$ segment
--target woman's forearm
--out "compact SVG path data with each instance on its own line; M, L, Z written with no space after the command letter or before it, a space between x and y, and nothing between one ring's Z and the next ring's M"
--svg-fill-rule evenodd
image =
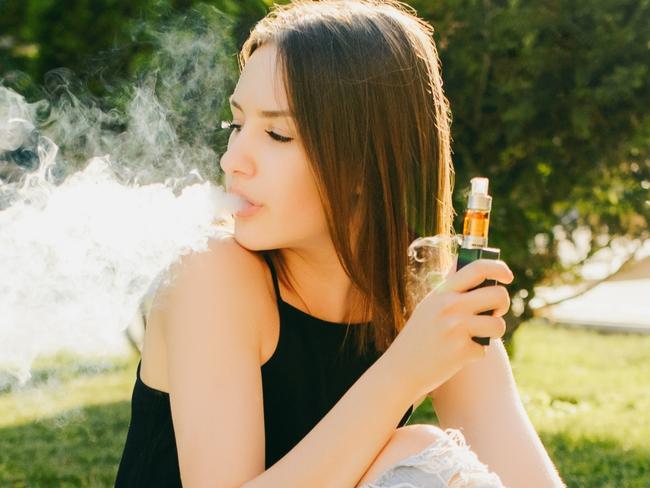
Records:
M532 424L522 404L507 353L501 340L492 340L484 359L468 365L431 393L433 402L441 427L461 429L470 447L490 469L498 474L507 487L547 488L564 486Z
M268 470L244 484L242 488L301 488L305 487L324 488L354 487L390 438L407 409L417 398L416 386L404 381L387 352L370 367L364 373L312 430L289 452Z
M482 407L485 407L474 415L451 423L441 419L441 427L461 428L468 443L482 461L500 476L506 486L514 488L524 487L529 488L559 488L565 486L527 415L523 406L518 399L504 400L501 405L496 402Z

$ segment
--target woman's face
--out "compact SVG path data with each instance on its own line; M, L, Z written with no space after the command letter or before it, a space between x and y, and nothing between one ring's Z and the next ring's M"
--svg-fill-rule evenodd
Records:
M287 96L282 83L282 72L276 60L276 49L271 43L257 49L248 60L241 74L231 99L232 127L227 150L222 156L220 165L226 175L227 191L239 194L261 206L249 215L235 215L235 239L243 246L251 250L262 250L292 247L296 248L315 245L328 237L327 225L315 182L304 148L298 136L294 120L288 112Z

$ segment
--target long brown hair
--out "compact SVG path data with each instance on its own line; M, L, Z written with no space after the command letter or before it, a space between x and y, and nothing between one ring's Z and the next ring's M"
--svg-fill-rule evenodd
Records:
M417 237L453 233L454 212L451 199L454 177L450 145L451 112L443 90L439 59L433 39L433 28L415 15L415 11L402 2L370 0L326 1L296 1L289 5L276 6L252 30L239 55L240 69L258 47L271 42L276 47L291 110L311 165L324 208L331 237L340 261L359 297L349 304L348 324L354 311L361 311L363 317L372 317L372 327L353 327L358 353L365 353L370 340L379 352L383 352L403 327L420 297L409 289L407 247ZM265 251L276 264L279 278L291 289L286 266L277 250ZM354 222L356 233L350 232Z

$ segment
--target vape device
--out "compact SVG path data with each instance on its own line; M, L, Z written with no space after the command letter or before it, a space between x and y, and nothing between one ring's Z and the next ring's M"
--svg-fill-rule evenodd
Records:
M500 259L500 249L488 247L488 237L489 221L492 199L488 194L489 179L481 177L471 178L471 189L466 210L464 216L462 242L458 253L457 270L477 259ZM490 337L471 337L474 341L482 345L489 345ZM486 280L474 289L488 286L497 285L497 280ZM479 315L491 315L493 311L480 312Z

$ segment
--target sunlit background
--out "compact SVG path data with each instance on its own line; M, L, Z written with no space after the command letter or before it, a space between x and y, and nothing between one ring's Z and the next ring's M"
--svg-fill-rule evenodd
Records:
M218 161L227 140L220 122L229 118L227 99L237 79L236 53L252 25L266 13L271 2L260 0L221 1L113 0L56 2L49 0L0 0L0 486L112 486L128 427L130 400L149 299L178 255L203 248L237 203L222 192ZM452 132L456 183L454 197L459 232L470 177L488 176L493 203L489 245L498 247L514 273L506 343L523 403L563 479L572 487L650 487L650 82L650 2L635 0L574 2L569 0L485 1L425 0L407 2L434 26L446 93L453 112ZM410 423L438 421L428 400L411 416Z

